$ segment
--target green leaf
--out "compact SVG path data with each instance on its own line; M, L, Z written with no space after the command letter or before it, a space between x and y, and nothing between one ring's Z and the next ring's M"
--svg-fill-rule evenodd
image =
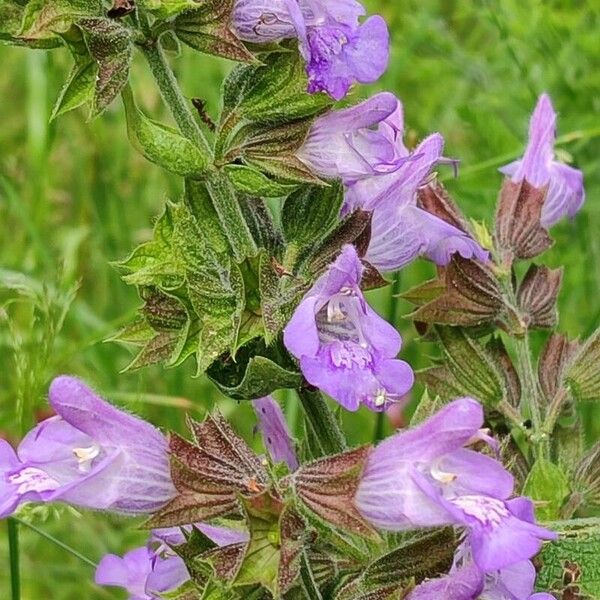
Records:
M17 46L25 46L30 48L43 49L50 49L58 47L62 45L59 37L55 36L38 39L28 39L26 40L21 37L23 19L26 3L9 0L3 0L0 4L0 44L7 44Z
M207 374L223 393L232 398L240 400L248 400L265 396L277 390L286 388L295 389L301 385L303 378L288 358L284 367L276 362L274 349L266 347L261 340L255 340L240 349L236 355L236 361L219 361L215 363L207 370Z
M600 400L600 327L592 335L583 345L571 360L569 365L566 369L565 376L565 380L569 386L574 397L579 401L596 401Z
M79 66L75 65L72 69L65 84L62 89L54 107L50 119L51 121L60 116L84 104L93 100L95 91L97 72L97 66L94 62L90 61Z
M294 244L297 248L313 247L325 237L339 220L339 214L343 200L343 189L340 182L335 182L326 187L320 186L304 186L286 198L282 210L281 221L286 242Z
M187 10L176 17L174 23L174 32L180 40L195 50L241 62L255 62L255 58L240 39L232 31L231 22L234 0L205 0L205 2L193 10Z
M159 19L168 19L182 12L198 8L198 0L138 0L138 4L153 14Z
M596 519L581 519L570 521L562 521L549 524L551 528L559 534L559 540L555 542L546 544L536 559L536 563L540 566L536 585L538 590L552 592L563 598L567 598L591 600L600 600L600 521Z
M57 34L66 32L70 27L80 19L87 17L98 16L102 15L102 2L98 0L30 0L25 7L20 36L25 40L38 40L53 37Z
M118 22L107 18L88 18L79 20L77 24L83 33L91 56L96 62L98 68L91 114L92 118L101 114L112 102L122 90L128 81L130 66L133 54L133 32Z
M451 528L445 528L432 531L418 531L409 533L406 539L399 544L396 548L373 561L362 573L359 577L343 588L335 595L335 600L351 600L367 598L385 598L394 591L398 592L413 581L419 583L425 579L437 576L441 573L446 573L451 567L455 550L458 544L455 534ZM374 595L378 593L384 594L380 596Z
M332 105L333 101L324 93L306 94L308 84L303 59L295 52L271 53L263 59L263 65L239 66L233 70L224 83L224 105L221 117L221 135L231 131L232 122L238 123L243 120L272 126L314 116Z
M126 260L115 265L124 274L123 278L125 282L135 285L150 285L157 286L163 289L174 289L179 287L183 284L185 276L185 266L182 259L174 250L174 214L178 210L177 206L171 203L167 203L164 211L155 224L152 241L147 242L136 248Z
M242 193L265 198L280 198L284 197L297 188L297 184L291 183L281 183L269 177L258 170L244 165L230 164L223 168L237 190Z
M207 165L203 155L193 143L173 129L147 118L137 107L130 89L125 87L122 94L126 113L128 136L133 146L150 161L169 171L185 177L199 176L206 171Z
M539 520L544 521L553 520L558 518L560 514L560 510L565 500L570 493L569 482L563 470L556 465L543 458L536 460L524 485L523 494L532 498L536 504L536 514Z
M310 282L292 276L277 266L275 259L264 252L260 257L259 274L259 281L261 301L261 306L266 342L271 343L279 334L288 322L301 299L310 286Z
M488 406L495 406L508 395L504 378L498 362L490 351L477 341L468 336L463 329L455 327L447 327L437 326L436 330L442 345L446 361L445 365L455 381L460 387L463 394L472 396Z

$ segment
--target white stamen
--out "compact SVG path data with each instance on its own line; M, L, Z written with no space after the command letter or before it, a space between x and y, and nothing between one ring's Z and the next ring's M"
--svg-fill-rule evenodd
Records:
M457 475L452 473L446 472L440 469L438 464L434 464L430 471L432 477L437 481L441 483L447 484L452 482L456 480Z
M77 460L79 465L79 470L83 473L90 472L93 460L100 454L101 447L97 444L93 444L92 446L85 448L74 448L73 453Z
M374 401L375 406L378 407L384 406L387 400L387 393L385 389L381 388L377 390L376 395Z

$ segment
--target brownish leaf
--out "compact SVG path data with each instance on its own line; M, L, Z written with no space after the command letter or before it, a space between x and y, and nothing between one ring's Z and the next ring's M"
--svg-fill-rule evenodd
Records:
M363 259L362 263L364 268L360 285L363 290L379 289L379 288L387 286L390 282L386 280L374 266Z
M297 495L307 507L324 520L331 524L356 534L378 540L378 534L364 519L355 506L354 500L362 472L371 447L364 446L337 455L321 459L303 466L293 475L293 479Z
M204 561L208 562L212 567L216 578L225 582L233 581L240 569L245 557L248 545L247 543L238 543L226 546L214 548L203 553L200 558Z
M430 282L418 289L412 291L408 297L415 303L419 303L420 307L409 315L411 319L429 324L433 323L473 327L495 322L511 331L521 331L522 326L513 308L506 303L498 283L492 271L487 265L455 255L442 276L441 285ZM434 297L431 301L425 302L428 296Z
M179 494L149 520L148 526L153 527L167 527L187 524L220 516L242 514L239 497L251 497L264 491L268 480L267 474L259 459L248 446L231 428L219 413L214 415L209 415L203 423L189 421L196 440L196 445L175 434L170 436L171 474L175 486Z
M435 181L420 188L417 193L417 205L425 210L466 233L471 233L469 225L458 206L450 196L444 186L439 181Z
M576 353L580 345L577 340L571 341L565 336L557 333L553 333L548 340L539 360L538 369L538 376L542 390L549 401L553 399L558 391L563 386L563 377L566 368Z
M500 336L493 336L487 344L487 348L495 359L499 364L505 380L505 399L513 406L518 407L520 402L521 394L521 383L516 369Z
M495 237L497 245L502 252L507 263L511 265L514 258L527 259L537 256L550 247L553 243L547 232L541 225L541 213L548 189L532 187L527 181L516 183L507 178L504 182L499 196L496 217L496 224Z
M562 279L563 269L551 269L545 266L531 265L518 289L517 298L523 319L529 328L551 328L556 326L558 320L557 305L557 298Z
M304 547L306 535L306 524L304 520L294 508L290 507L286 507L280 518L280 533L281 543L278 576L278 589L280 594L286 594L293 586L297 580L299 575L301 560L301 555Z

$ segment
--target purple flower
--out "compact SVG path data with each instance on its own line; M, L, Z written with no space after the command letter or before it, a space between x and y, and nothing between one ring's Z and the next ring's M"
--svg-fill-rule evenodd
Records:
M108 554L103 557L96 570L95 579L97 585L123 587L129 594L129 600L152 600L152 596L146 593L146 581L152 570L152 555L146 547L141 547L126 553L122 558L113 554Z
M375 95L363 102L342 110L332 111L317 119L312 126L305 142L297 154L298 158L308 165L315 173L326 179L342 179L347 186L360 179L397 169L408 157L408 152L403 150L402 139L403 120L401 102L391 93L384 92Z
M418 427L397 434L378 445L370 455L356 495L356 506L366 519L379 528L395 531L413 528L453 524L467 528L467 538L475 564L484 572L501 569L531 557L539 551L542 539L554 539L556 535L534 524L531 502L524 498L509 499L513 491L513 478L500 463L490 457L465 448L468 443L477 438L483 423L483 411L480 404L468 397L450 403Z
M297 459L293 442L282 411L279 405L271 396L254 400L252 404L259 421L258 425L258 429L261 433L265 445L268 450L273 462L285 462L292 472L298 468L299 464Z
M538 189L548 185L547 195L541 212L541 224L547 229L566 216L572 217L580 210L585 198L583 183L583 175L581 171L554 160L554 146L557 115L547 94L542 94L539 99L530 121L528 145L522 158L501 168L501 172L511 177L513 182L526 181Z
M146 546L127 552L122 558L113 554L108 554L103 557L96 570L95 579L96 584L106 586L112 586L124 588L129 594L129 600L152 600L161 598L163 593L177 589L189 579L189 574L182 559L173 553L162 555L157 554Z
M396 153L405 160L398 161L398 168L376 175L359 179L347 187L345 198L344 211L349 212L357 209L372 211L383 206L403 207L409 205L416 205L416 194L419 187L425 183L434 166L443 160L444 139L440 134L436 133L426 138L410 153L402 143L402 127L400 123L399 134L396 138Z
M420 256L425 256L438 265L443 266L447 265L454 254L459 254L464 258L485 261L489 260L489 253L466 233L428 212L414 205L400 206L385 205L373 212L371 227L371 239L364 258L378 270L384 272L396 271Z
M385 410L392 402L399 402L412 386L414 379L413 371L406 362L395 359L401 345L401 338L397 331L368 306L360 289L363 268L354 246L346 245L337 259L319 279L302 300L284 331L284 341L287 348L300 362L301 369L308 382L324 391L349 410L355 411L363 403L373 410Z
M42 422L27 434L18 448L18 458L6 451L0 457L0 473L4 476L3 495L8 494L3 515L9 514L22 501L61 501L88 508L113 511L125 514L142 514L154 512L175 496L176 491L171 481L166 439L156 428L140 419L115 408L93 393L84 383L73 377L62 376L55 379L50 387L49 400L58 415Z
M360 23L360 17L365 15L365 8L355 0L245 0L237 0L234 8L232 24L240 39L256 43L266 43L294 37L299 39L301 53L306 62L306 69L309 81L308 92L326 91L336 100L343 98L354 82L369 83L377 80L386 70L389 58L389 33L385 21L379 16L373 16Z

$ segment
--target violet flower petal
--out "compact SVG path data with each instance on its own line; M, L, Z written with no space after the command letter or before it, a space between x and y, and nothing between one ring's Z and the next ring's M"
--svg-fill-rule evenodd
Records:
M267 448L273 462L285 462L288 466L291 472L295 471L299 465L294 446L284 415L279 405L271 396L252 400L254 410L258 418L258 428L261 433L266 448Z
M420 584L408 595L407 600L477 600L483 588L483 575L474 565L470 564L447 575L436 579L428 580Z
M554 150L557 115L547 94L541 94L530 121L528 145L522 158L501 168L501 172L509 176L515 182L526 180L533 186L539 188L548 186L547 195L542 209L541 220L542 227L549 228L566 216L573 217L581 208L585 199L585 193L583 185L583 174L579 170L555 161Z
M130 600L152 600L152 596L148 595L145 590L146 586L146 581L152 570L152 564L151 557L146 547L141 547L126 553L122 558L113 554L109 554L103 557L96 570L95 581L97 585L121 587L128 591Z

